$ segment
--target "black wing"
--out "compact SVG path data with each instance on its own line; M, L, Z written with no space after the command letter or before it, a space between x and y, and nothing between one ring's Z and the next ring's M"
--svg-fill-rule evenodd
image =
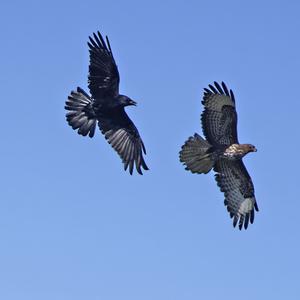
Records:
M220 159L215 165L214 169L217 173L215 176L217 183L221 190L225 195L225 199L224 203L227 207L231 218L233 218L233 226L235 227L238 221L239 223L239 229L242 229L243 225L246 230L250 219L250 223L253 223L255 213L254 209L258 212L258 207L256 201L254 193L254 187L251 178L248 173L242 161L243 160L231 160Z
M93 34L93 38L89 36L90 42L88 42L90 56L90 60L88 82L88 86L92 95L93 99L99 99L108 97L114 97L118 96L119 92L119 81L120 81L118 69L113 56L109 41L106 35L106 43L98 30L98 35Z
M129 167L130 174L132 175L134 163L138 173L142 175L141 167L145 170L149 170L144 160L143 155L143 151L146 155L146 150L142 140L137 129L126 113L123 108L122 108L104 117L98 117L98 121L99 127L101 131L105 136L105 137L121 158L124 165L125 171Z
M202 126L204 134L209 143L215 146L226 145L230 145L234 143L238 143L237 130L237 114L235 108L235 99L232 90L229 92L224 82L222 82L222 88L217 82L213 82L215 86L209 84L209 89L205 88L202 104L204 105L204 110L201 116Z

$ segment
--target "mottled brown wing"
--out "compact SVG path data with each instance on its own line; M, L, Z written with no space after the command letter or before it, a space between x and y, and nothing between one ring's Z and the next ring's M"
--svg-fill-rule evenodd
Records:
M237 130L237 115L235 107L235 99L232 90L228 91L228 90L224 82L222 82L222 88L217 82L213 82L215 86L209 84L209 89L205 88L202 104L204 105L204 110L201 117L203 132L205 136L209 143L215 146L230 145L234 143L238 143Z
M108 142L114 148L121 158L124 165L125 171L129 167L130 174L132 174L134 165L135 165L137 172L142 175L141 167L145 170L149 170L144 160L143 155L143 151L146 155L146 150L142 140L137 129L126 113L123 108L105 117L98 117L98 124L101 131L104 135Z
M253 224L254 220L255 210L258 211L258 207L256 201L254 193L254 187L251 178L248 173L242 161L243 160L231 160L219 159L214 168L214 171L218 173L215 176L217 183L221 190L225 195L225 199L224 203L227 207L228 212L230 213L230 217L233 218L233 226L235 227L238 222L239 224L239 229L242 229L243 225L245 229L247 229L249 222Z
M93 38L89 37L90 42L88 42L90 57L89 71L88 82L88 86L92 95L93 99L101 99L115 97L119 94L119 81L120 81L118 69L113 56L108 37L106 37L106 43L98 30L98 35L93 34Z

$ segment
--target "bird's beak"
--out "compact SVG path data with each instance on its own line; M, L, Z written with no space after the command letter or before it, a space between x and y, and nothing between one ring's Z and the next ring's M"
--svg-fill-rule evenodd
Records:
M132 100L130 100L129 105L131 105L136 106L137 104L138 103Z
M254 146L253 152L257 152L257 150Z

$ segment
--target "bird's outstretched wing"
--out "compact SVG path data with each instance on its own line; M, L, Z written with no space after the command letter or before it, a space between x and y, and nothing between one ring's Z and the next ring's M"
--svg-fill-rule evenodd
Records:
M103 117L98 118L98 124L101 131L110 144L114 148L121 158L124 166L125 171L129 167L130 174L132 174L134 165L135 165L136 169L139 174L142 174L141 166L145 170L149 170L144 160L143 155L143 151L146 155L146 150L142 140L137 129L126 113L122 107L121 109Z
M88 79L88 86L92 95L93 99L100 99L113 97L118 96L119 92L119 81L120 81L118 69L113 56L109 41L106 35L106 43L98 30L98 35L93 32L93 37L89 37L90 42L88 42L89 49L90 55L89 74Z
M204 110L201 117L203 132L205 136L209 143L215 146L226 145L230 145L234 143L238 143L237 130L237 115L235 107L235 99L232 90L228 91L228 90L224 82L221 83L222 87L216 82L214 82L214 86L209 84L209 89L207 88L204 89L204 94L202 103L204 106Z
M248 173L242 161L243 160L233 160L219 159L214 168L214 171L218 173L215 176L217 183L221 190L225 195L225 199L224 203L227 207L228 212L230 213L230 217L233 218L233 226L235 227L238 222L239 224L239 229L242 229L243 225L246 230L250 221L252 224L254 220L255 210L258 211L258 207L256 201L254 193L254 187L251 178Z

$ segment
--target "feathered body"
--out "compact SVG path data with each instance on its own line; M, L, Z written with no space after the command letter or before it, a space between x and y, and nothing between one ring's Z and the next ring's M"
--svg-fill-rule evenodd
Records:
M237 134L237 115L235 107L235 98L231 89L230 92L222 81L221 87L216 81L213 85L209 85L209 89L205 88L203 100L204 110L201 117L203 132L206 140L197 134L187 140L180 151L180 161L187 167L185 168L193 173L207 173L212 169L216 172L215 176L217 183L221 190L225 195L225 203L235 226L239 223L239 230L243 227L247 229L249 222L253 224L254 218L254 211L258 209L254 193L254 187L251 179L243 163L242 158L250 152L255 152L256 148L250 144L239 144Z
M82 88L78 87L76 91L72 91L66 102L65 108L68 112L66 116L68 124L75 130L78 130L78 134L85 136L93 137L95 132L96 124L98 124L99 128L113 148L115 149L123 161L125 171L128 167L131 175L135 166L138 174L142 174L142 169L149 170L143 158L143 153L146 154L146 150L142 140L137 129L125 111L125 106L136 105L136 102L124 95L119 94L119 85L120 79L118 69L113 56L109 41L106 36L106 43L99 31L98 34L93 33L93 39L91 36L88 43L90 56L88 86L92 96L91 98Z

